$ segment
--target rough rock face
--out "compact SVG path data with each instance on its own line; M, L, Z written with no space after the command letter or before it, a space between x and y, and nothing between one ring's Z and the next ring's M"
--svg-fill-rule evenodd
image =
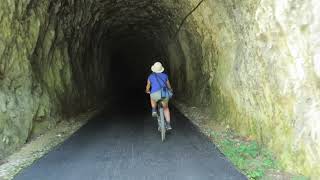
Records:
M77 67L87 58L83 55L91 52L82 50L91 44L82 42L87 38L79 31L72 33L77 27L84 15L73 18L61 14L66 10L62 9L61 2L51 3L48 1L15 1L8 0L1 3L0 8L0 56L0 108L0 137L1 141L0 146L0 158L4 156L25 142L30 135L35 131L39 133L51 127L59 117L73 113L88 107L98 100L94 98L85 98L92 94L97 94L105 89L105 79L103 71L105 71L99 59L82 68ZM80 71L85 71L89 68L96 72L84 74ZM91 92L85 88L97 85L99 83L99 88L94 89L90 88ZM98 76L92 81L85 82L91 78L90 76ZM61 19L62 15L65 19ZM64 114L65 111L69 112Z
M268 0L256 1L223 1L215 0L213 1L205 1L187 20L177 38L177 44L173 43L168 49L171 59L180 59L170 64L173 80L180 80L177 85L180 90L191 103L200 104L210 104L216 120L220 121L244 134L253 136L259 141L267 145L275 152L282 163L287 169L316 177L320 176L320 111L319 70L320 34L319 27L320 18L317 13L320 9L320 4L315 1L272 1ZM198 1L190 1L189 9L195 6ZM178 3L174 6L186 6Z
M140 46L133 44L132 48L155 47L145 51L149 57L167 57L164 63L168 65L173 83L178 97L197 105L211 108L214 119L227 125L246 135L252 136L272 149L287 169L309 175L319 175L320 149L320 124L318 120L320 116L320 101L319 86L320 70L319 27L320 17L316 15L320 8L320 4L314 0L305 1L247 0L186 0L182 1L170 0L83 0L79 1L67 0L26 0L3 0L0 4L0 159L25 143L28 137L38 134L55 125L56 121L65 116L70 116L108 100L112 96L111 91L117 90L112 84L113 73L117 72L117 64L112 59L112 54L124 47L129 50L128 39L144 39L139 43L148 45ZM127 70L149 65L153 62L139 61L131 63Z

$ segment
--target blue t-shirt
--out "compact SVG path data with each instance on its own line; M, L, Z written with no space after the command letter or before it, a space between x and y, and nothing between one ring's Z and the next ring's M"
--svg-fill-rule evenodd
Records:
M150 81L151 85L151 93L153 93L160 90L162 87L166 87L167 86L166 82L168 81L168 77L167 74L163 73L153 73L149 75L148 80ZM158 77L158 81L157 79Z

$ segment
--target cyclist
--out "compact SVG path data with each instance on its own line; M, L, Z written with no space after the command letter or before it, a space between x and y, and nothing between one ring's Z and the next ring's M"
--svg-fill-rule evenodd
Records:
M147 82L146 89L146 93L150 94L150 99L152 110L152 116L155 117L157 116L156 105L157 107L157 101L162 100L164 115L167 122L167 129L170 130L172 129L170 123L170 118L169 101L169 97L161 98L161 89L162 87L166 87L173 92L167 74L163 73L164 69L164 68L160 62L156 62L151 68L151 70L153 73L149 75ZM150 88L151 86L151 90L150 92Z

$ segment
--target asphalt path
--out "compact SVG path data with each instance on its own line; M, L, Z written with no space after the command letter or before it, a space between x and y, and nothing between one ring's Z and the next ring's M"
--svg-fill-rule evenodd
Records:
M156 122L151 116L148 107L142 105L131 104L107 109L96 117L91 120L62 144L55 148L42 158L29 167L21 171L15 178L17 180L105 180L109 179L122 180L168 180L172 179L183 180L237 180L246 179L246 177L237 171L233 165L228 161L224 155L181 114L177 110L173 110L172 125L173 129L169 135L168 133L166 142L161 142L160 135L157 131Z

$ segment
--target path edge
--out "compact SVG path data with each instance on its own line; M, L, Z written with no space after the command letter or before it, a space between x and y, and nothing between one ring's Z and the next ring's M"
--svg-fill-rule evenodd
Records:
M54 128L51 129L46 133L36 138L30 142L22 146L20 149L4 159L4 163L0 165L0 180L11 180L21 171L27 167L31 165L37 160L44 156L50 151L65 141L76 132L83 126L91 119L100 113L107 106L105 105L99 108L94 108L90 109L86 112L81 113L76 116L70 118L57 124Z

